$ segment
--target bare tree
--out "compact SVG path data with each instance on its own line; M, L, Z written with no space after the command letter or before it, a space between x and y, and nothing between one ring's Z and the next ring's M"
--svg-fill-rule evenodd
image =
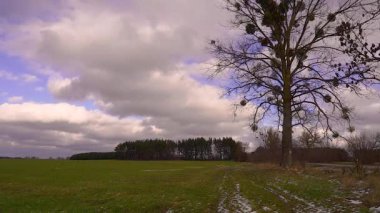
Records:
M319 133L318 132L314 130L315 131L303 131L299 137L298 136L298 141L301 146L308 148L313 148L317 146L321 146L323 144L323 140Z
M371 44L368 38L368 34L371 30L380 31L372 28L378 20L380 13L380 0L339 0L335 1L319 0L225 0L227 10L235 15L232 21L233 26L243 31L242 35L232 42L226 42L215 40L211 41L212 51L218 60L215 64L216 73L229 73L233 81L227 86L227 94L234 94L245 95L240 104L244 106L249 102L253 103L255 109L251 126L254 131L258 129L258 123L268 115L277 116L278 124L282 129L282 164L285 168L292 164L292 127L299 125L305 128L322 128L326 134L335 138L341 136L332 126L341 119L347 121L350 131L354 130L350 123L351 109L343 102L341 94L343 90L351 90L353 94L361 95L361 89L379 82L380 74L375 68L376 64L380 59L380 44Z
M361 133L360 135L352 136L347 139L348 149L351 152L365 150L373 150L380 149L380 133Z
M273 128L271 127L267 129L265 129L260 132L260 138L262 142L263 147L270 150L275 150L279 149L281 145L281 141L279 132Z
M353 157L355 163L356 163L357 167L360 167L362 163L373 163L380 160L379 158L380 148L380 133L376 133L362 132L362 133L358 135L352 136L346 139L347 140L348 150Z

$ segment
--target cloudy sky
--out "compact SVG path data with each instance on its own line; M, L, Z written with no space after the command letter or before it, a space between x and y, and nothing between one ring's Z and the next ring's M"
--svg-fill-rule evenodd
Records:
M249 109L240 111L234 117L234 104L238 103L238 98L224 97L220 81L207 78L211 74L210 65L214 61L208 50L208 42L214 38L228 38L235 33L228 31L229 15L223 9L219 0L37 0L1 0L0 8L0 156L35 156L46 157L67 156L77 152L100 151L110 151L119 143L126 140L148 138L165 138L176 139L201 136L209 137L232 136L236 139L248 143L252 142L254 137L247 127L249 123L250 113ZM356 121L361 128L379 129L380 111L379 98L375 96L365 99L355 98L348 95L347 99L356 109Z

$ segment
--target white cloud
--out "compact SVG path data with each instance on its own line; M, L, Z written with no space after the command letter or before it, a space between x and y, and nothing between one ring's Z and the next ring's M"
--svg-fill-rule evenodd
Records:
M24 74L18 75L8 71L2 70L0 70L0 78L2 78L6 80L13 81L22 81L26 83L30 83L37 82L39 80L37 76L30 74Z
M25 99L21 96L11 96L13 97L9 97L7 100L8 102L13 103L19 103L23 101Z
M40 87L35 87L34 90L38 92L42 92L45 91L45 88L43 87L38 86Z
M12 73L4 70L0 70L0 78L7 79L5 80L10 80L15 81L13 80L18 80L18 77Z
M21 78L24 82L29 83L37 82L39 79L38 80L37 76L29 74L23 74L21 77Z
M6 104L0 105L0 113L3 115L0 119L0 143L6 149L18 147L34 147L34 151L40 150L44 150L47 146L57 150L61 149L66 153L73 153L83 151L111 151L117 143L121 142L128 138L141 138L145 135L149 135L154 136L155 133L143 125L143 121L132 118L126 118L122 119L112 116L106 114L97 110L87 110L83 107L76 106L64 103L52 104L25 103L19 104ZM13 154L0 151L0 155ZM51 153L41 153L46 157Z
M47 87L51 93L55 95L64 94L66 90L68 90L73 82L78 80L78 78L63 78L59 76L54 76L50 78L49 77Z

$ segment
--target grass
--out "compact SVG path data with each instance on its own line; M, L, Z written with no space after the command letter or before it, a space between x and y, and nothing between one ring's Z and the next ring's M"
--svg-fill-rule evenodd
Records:
M340 212L351 212L351 210L366 211L368 202L372 205L378 198L380 189L377 177L369 176L366 187L370 187L375 190L362 199L370 200L359 205L348 204L346 198L352 197L353 180L345 180L350 183L346 187L337 176L333 177L315 172L286 171L271 165L257 165L246 163L225 162L169 161L69 161L47 160L0 160L0 212L38 212L43 211L88 212L166 212L170 209L174 212L216 212L221 202L223 195L227 196L224 202L228 202L225 207L233 212L242 196L248 201L254 211L261 212L275 210L279 212L311 212L315 210L332 210ZM240 191L236 190L239 185Z

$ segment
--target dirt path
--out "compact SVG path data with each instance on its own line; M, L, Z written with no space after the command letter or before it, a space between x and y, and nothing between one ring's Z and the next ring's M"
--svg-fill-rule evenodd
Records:
M290 203L295 207L292 207L292 212L301 212L319 213L340 212L359 212L358 205L362 203L358 201L364 193L354 196L354 192L350 196L355 199L351 199L345 198L338 190L334 198L330 198L322 201L310 200L305 198L301 196L286 190L279 185L288 184L297 184L293 183L284 182L284 180L279 179L275 179L275 181L267 183L265 189L275 195L281 200L286 203Z
M261 185L252 180L251 183L257 187L268 192L279 199L283 204L289 208L289 211L297 213L297 212L301 213L305 212L312 213L355 212L359 212L359 204L355 201L359 200L359 196L350 198L355 198L355 200L339 196L343 195L339 193L334 197L322 201L310 200L295 193L287 190L282 187L287 184L297 184L296 182L292 183L285 182L285 180L275 178L268 181ZM233 177L233 172L227 171L219 188L219 200L217 208L217 213L235 213L270 212L279 212L278 206L272 203L263 203L262 194L257 194L257 197L249 199L241 193L241 185Z
M240 191L240 184L238 183L234 183L230 177L226 174L225 174L223 178L223 180L222 184L219 189L220 195L220 197L217 210L218 213L254 213L257 211L254 211L248 199L243 196Z
M312 201L305 200L305 199L298 196L288 191L283 189L279 186L275 184L269 184L267 190L268 190L280 197L280 199L285 201L287 203L291 202L296 204L294 208L293 209L294 212L300 212L321 213L325 213L332 212L332 211Z

